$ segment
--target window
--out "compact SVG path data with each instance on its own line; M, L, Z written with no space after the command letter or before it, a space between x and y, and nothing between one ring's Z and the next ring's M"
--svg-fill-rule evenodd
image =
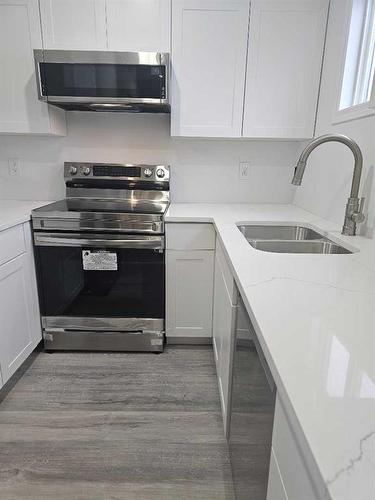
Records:
M367 108L371 99L374 83L375 61L375 0L352 0L352 7L347 44L346 54L339 107L339 111L344 111L354 107Z

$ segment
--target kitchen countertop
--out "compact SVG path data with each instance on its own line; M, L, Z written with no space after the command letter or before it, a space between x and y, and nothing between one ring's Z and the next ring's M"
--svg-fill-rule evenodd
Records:
M2 231L16 225L29 221L31 217L31 211L34 209L49 203L51 202L46 201L35 201L13 200L0 200L0 231Z
M375 240L340 235L341 227L292 205L198 204L172 204L166 216L166 222L209 222L214 224L248 312L251 318L289 416L320 497L335 500L374 500L375 496ZM288 254L267 253L252 248L235 225L242 222L301 223L317 229L356 253L337 255Z

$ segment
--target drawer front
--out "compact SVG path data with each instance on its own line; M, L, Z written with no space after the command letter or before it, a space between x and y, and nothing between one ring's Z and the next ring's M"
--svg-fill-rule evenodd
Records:
M166 223L166 248L172 250L215 250L215 243L216 235L212 224L194 223Z
M276 458L274 454L274 450L272 448L271 454L269 475L267 493L267 500L288 500L288 499L280 473L280 472Z
M1 265L13 259L26 251L25 244L23 229L22 225L18 225L0 232L0 265Z
M227 262L227 258L225 254L221 243L217 240L216 249L216 255L220 265L223 275L228 294L233 306L237 305L238 300L238 296L233 275L231 271Z
M318 496L311 479L306 465L295 436L293 432L279 397L276 401L272 446L285 489L289 500L295 500L299 499L308 500L317 500ZM274 500L271 497L267 500Z

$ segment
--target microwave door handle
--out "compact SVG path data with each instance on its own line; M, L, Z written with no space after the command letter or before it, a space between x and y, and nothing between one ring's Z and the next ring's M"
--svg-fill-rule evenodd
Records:
M164 238L161 236L144 236L146 237L138 236L135 238L112 238L109 236L102 236L87 238L80 236L75 236L44 234L34 233L34 240L35 246L78 247L117 248L130 248L151 249L164 250Z

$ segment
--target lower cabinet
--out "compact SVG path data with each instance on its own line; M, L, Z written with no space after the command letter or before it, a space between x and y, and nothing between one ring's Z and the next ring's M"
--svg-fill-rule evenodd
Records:
M276 402L272 441L272 449L270 473L268 481L267 500L319 500L321 497L317 490L306 465L306 461L301 452L301 447L297 440L296 436L279 396L278 395Z
M234 295L234 282L229 270L223 258L223 253L219 243L216 248L215 263L214 286L213 329L213 346L216 365L225 436L228 434L229 424L229 408L231 381L231 369L233 350L233 344L236 314L236 309Z
M168 338L212 338L212 307L214 250L167 250L166 264L167 270L167 309L166 332Z
M276 458L273 449L271 452L270 466L268 482L267 500L288 500L288 499L282 479Z
M15 245L14 247L16 255L0 265L0 363L2 378L2 384L6 383L13 374L26 359L41 340L41 331L33 256L31 242L31 234L29 224L19 225L9 240L9 232L15 228L0 233L0 247L3 242L7 245L11 244L13 237L17 239L22 232L25 246L20 254L21 249Z
M166 335L169 343L181 343L187 340L193 342L211 342L212 334L213 277L214 271L215 237L215 232L211 224L168 223L166 228Z

